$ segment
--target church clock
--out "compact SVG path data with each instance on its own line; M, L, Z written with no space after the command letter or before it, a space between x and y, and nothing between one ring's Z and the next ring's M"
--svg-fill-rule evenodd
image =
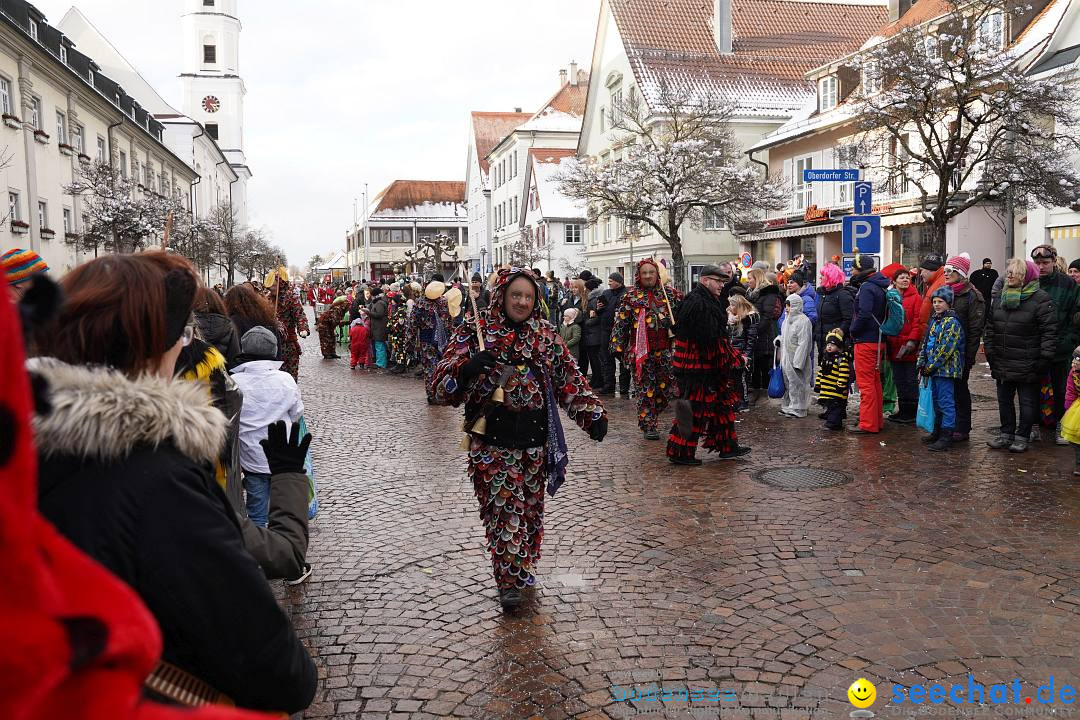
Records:
M207 96L202 101L202 109L208 113L216 113L220 108L220 100L214 96Z

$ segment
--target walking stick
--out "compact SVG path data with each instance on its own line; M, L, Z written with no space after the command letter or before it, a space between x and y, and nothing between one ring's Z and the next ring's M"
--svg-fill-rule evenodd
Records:
M162 250L168 249L170 241L171 230L173 223L173 213L171 210L168 214L163 234L162 245Z
M674 338L674 334L673 327L675 323L675 319L663 277L662 277L658 271L658 279L664 299L665 304L668 310L671 326L668 328L669 338ZM666 265L662 265L666 271Z
M480 325L478 309L470 286L468 290L469 301L473 316L473 321L478 342L479 351L486 351L486 346L482 329ZM470 432L482 435L486 433L486 417L482 414L473 424ZM502 386L496 385L492 393L491 402L498 404L502 404L504 400L504 392ZM469 449L471 438L469 428L464 428L465 433L461 443L461 448L465 450Z

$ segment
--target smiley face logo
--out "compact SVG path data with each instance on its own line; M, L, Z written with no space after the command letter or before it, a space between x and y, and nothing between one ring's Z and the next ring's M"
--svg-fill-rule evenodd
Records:
M875 686L864 678L860 678L851 685L848 690L848 697L851 704L857 708L864 709L869 707L876 701L876 690Z

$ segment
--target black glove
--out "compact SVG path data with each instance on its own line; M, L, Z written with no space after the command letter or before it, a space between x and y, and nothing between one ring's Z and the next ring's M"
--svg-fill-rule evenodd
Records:
M459 373L459 384L463 386L468 384L475 378L481 374L490 373L495 367L497 362L495 357L491 352L484 350L471 357L462 367Z
M601 442L607 434L608 426L608 419L603 417L591 423L589 430L589 437L597 442Z
M280 473L304 473L304 463L312 437L309 432L301 441L299 437L300 427L299 422L292 423L290 435L286 439L285 421L278 421L268 426L267 437L259 442L262 447L266 456L271 475L276 475Z
M929 367L924 366L919 368L920 374L925 377L931 377L931 371Z

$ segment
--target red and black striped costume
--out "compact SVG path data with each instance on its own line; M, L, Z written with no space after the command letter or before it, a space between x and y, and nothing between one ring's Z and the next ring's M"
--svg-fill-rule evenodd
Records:
M706 451L723 453L733 452L738 445L735 427L735 411L740 399L735 384L736 372L743 362L741 354L733 348L726 336L726 312L721 302L702 286L697 285L686 297L677 313L676 334L672 363L680 400L689 401L692 411L692 432L688 435L681 434L677 415L668 440L667 456L685 461L694 458L699 439Z

